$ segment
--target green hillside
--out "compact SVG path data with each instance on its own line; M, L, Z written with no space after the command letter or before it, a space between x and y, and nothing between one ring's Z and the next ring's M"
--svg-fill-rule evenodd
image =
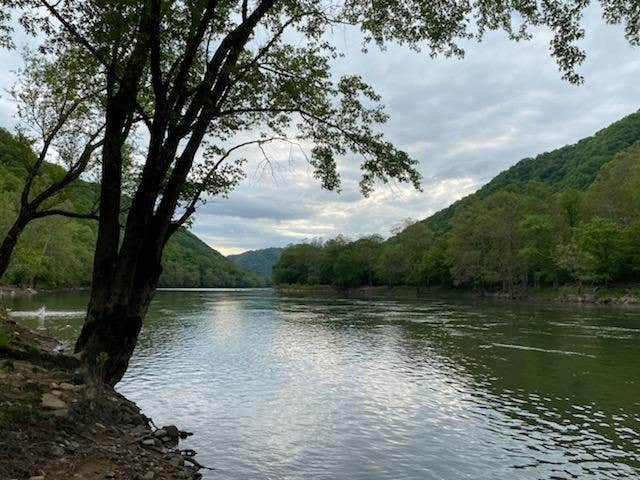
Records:
M67 287L88 286L90 282L93 251L96 239L96 221L49 217L32 222L25 231L14 253L10 267L1 281L6 284L39 287ZM233 263L186 230L182 229L173 236L166 248L163 260L163 273L160 280L161 286L188 287L241 287L263 285L263 280ZM7 231L16 214L20 193L26 173L25 163L33 160L33 153L27 144L19 141L6 131L0 128L0 235ZM87 212L92 210L96 197L96 185L85 181L79 181L54 199L55 207L78 211ZM36 190L64 173L57 165L47 163L34 185Z
M594 134L574 144L541 154L533 158L525 158L498 175L476 192L441 210L424 220L427 227L437 235L450 230L449 222L458 211L467 207L477 200L485 198L498 191L522 189L525 184L532 181L539 181L552 192L556 192L567 189L586 190L596 177L601 167L618 153L633 145L640 137L640 111L627 116Z
M531 287L574 285L580 290L585 285L636 284L640 278L640 116L636 112L576 144L521 161L495 178L480 190L423 221L415 223L384 242L376 236L352 241L339 237L324 243L294 245L285 250L272 272L275 284L323 284L344 287L374 285L457 288L492 289L511 293Z
M265 279L270 279L274 265L278 262L282 253L285 249L281 248L272 247L264 249L247 251L236 255L229 255L227 258L237 265Z
M251 287L264 285L264 281L246 269L238 266L213 249L189 231L182 229L173 236L165 249L163 260L164 271L160 279L160 286L185 287Z

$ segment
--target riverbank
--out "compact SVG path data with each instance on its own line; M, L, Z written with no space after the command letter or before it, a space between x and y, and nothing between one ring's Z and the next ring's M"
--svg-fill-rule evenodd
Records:
M429 287L419 288L402 286L398 287L377 286L342 289L324 285L313 286L301 285L282 286L276 287L277 291L284 294L299 295L313 294L318 295L336 295L354 298L372 299L376 298L421 299L430 299L435 300L442 299L491 300L510 302L543 303L562 303L640 306L640 284L597 288L589 287L565 286L557 288L551 288L531 289L508 293L501 291L483 291L467 289L454 289L438 287Z
M192 450L179 449L179 441L189 435L173 426L156 428L151 420L144 415L136 405L106 385L84 384L81 378L74 372L79 362L73 357L62 353L60 344L55 340L35 333L6 318L5 312L0 312L0 479L58 480L65 479L104 480L146 480L201 479L200 468Z
M29 296L37 293L36 289L29 288L25 288L10 286L0 285L0 300L4 297Z

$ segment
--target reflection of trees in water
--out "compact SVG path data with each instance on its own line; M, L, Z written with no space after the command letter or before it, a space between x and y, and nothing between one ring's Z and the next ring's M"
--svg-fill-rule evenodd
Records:
M640 466L640 420L633 413L640 411L640 385L637 381L640 363L635 353L640 335L640 328L635 332L627 327L639 324L632 312L608 309L476 305L458 307L455 317L439 324L407 322L403 323L403 354L412 359L420 356L426 345L455 362L473 381L473 388L478 396L477 401L517 421L517 429L528 436L542 434L548 448L560 447L576 455L576 460L586 461L589 457L579 458L585 452L591 454L594 461L619 462L636 468ZM465 315L470 312L477 316L471 322ZM529 346L540 350L526 350Z
M304 368L305 362L311 362L307 374L330 378L332 374L347 380L351 397L377 396L390 405L409 411L426 400L419 395L428 395L430 403L444 402L453 415L468 415L472 421L480 420L513 440L513 445L543 447L564 461L585 460L616 462L640 469L640 439L637 413L640 409L639 358L636 353L640 332L640 323L634 310L567 306L541 307L484 303L438 303L414 301L376 301L330 297L278 296L268 292L161 292L157 294L145 324L137 355L141 362L161 350L167 368L177 368L182 358L191 362L206 359L212 372L224 367L230 375L229 381L244 381L231 366L218 364L229 361L224 352L232 343L242 353L243 341L251 346L245 366L252 376L263 367L251 363L276 361L282 355L292 361L272 368ZM9 307L18 310L34 310L45 304L48 310L84 310L87 294L75 292L14 299ZM82 317L46 320L47 329L57 324L71 324L71 328L54 332L65 340L73 340L81 325ZM283 390L297 373L288 370L273 378ZM187 358L196 347L201 357ZM24 322L35 328L37 318ZM515 349L510 346L540 349L536 350Z
M635 468L640 467L640 446L639 421L632 412L640 411L640 384L636 381L640 363L635 353L640 335L640 326L633 311L596 307L499 305L487 303L427 304L418 302L370 301L301 297L279 299L278 308L291 314L289 320L300 324L300 328L329 329L339 335L357 336L359 341L373 351L392 348L402 358L396 368L412 370L412 378L426 382L433 381L434 373L449 380L450 385L439 384L439 388L464 389L468 395L456 395L456 401L462 398L469 410L481 416L492 416L494 411L512 420L514 442L524 435L568 461L616 462ZM389 339L371 333L382 331Z

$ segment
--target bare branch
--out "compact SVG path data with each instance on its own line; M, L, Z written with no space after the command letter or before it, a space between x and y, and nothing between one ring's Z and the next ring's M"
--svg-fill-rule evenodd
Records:
M38 174L43 163L48 153L49 149L55 138L73 113L79 106L82 102L83 99L80 99L71 106L68 110L64 111L66 101L64 102L59 116L54 126L50 132L44 136L44 142L39 154L35 162L29 169L28 175L23 188L21 196L21 204L24 208L29 204L29 197L33 183Z
M242 19L244 23L247 19L248 4L248 0L243 0L242 7Z
M212 176L213 174L224 161L230 157L232 153L238 150L251 145L258 145L260 149L264 152L262 145L276 141L291 141L285 137L271 137L267 138L249 141L238 144L228 149L216 162L206 175L202 182L203 187L206 183L206 180ZM195 212L197 204L204 190L202 186L193 196L190 201L183 214L179 219L172 223L176 229L182 226Z
M78 161L71 166L62 179L52 184L35 197L30 203L33 208L37 208L40 204L57 193L71 183L80 177L82 173L86 168L95 150L102 146L104 142L104 140L94 143L89 143L97 137L101 131L101 128L86 145L78 159Z
M64 216L62 217L81 219L99 220L98 212L82 213L69 211L58 209L50 209L33 213L32 218L36 219L51 216Z

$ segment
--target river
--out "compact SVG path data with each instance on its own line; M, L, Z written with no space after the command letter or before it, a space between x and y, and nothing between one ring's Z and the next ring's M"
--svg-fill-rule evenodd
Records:
M363 300L347 298L279 295L271 290L216 290L158 291L128 372L116 389L134 401L159 425L171 423L195 433L185 444L199 452L198 461L216 469L203 475L209 479L354 479L369 480L492 479L628 479L640 477L640 309L607 307L420 300ZM20 321L70 343L79 332L87 296L83 293L49 293L14 300L10 307ZM35 314L43 305L47 309L44 317Z

